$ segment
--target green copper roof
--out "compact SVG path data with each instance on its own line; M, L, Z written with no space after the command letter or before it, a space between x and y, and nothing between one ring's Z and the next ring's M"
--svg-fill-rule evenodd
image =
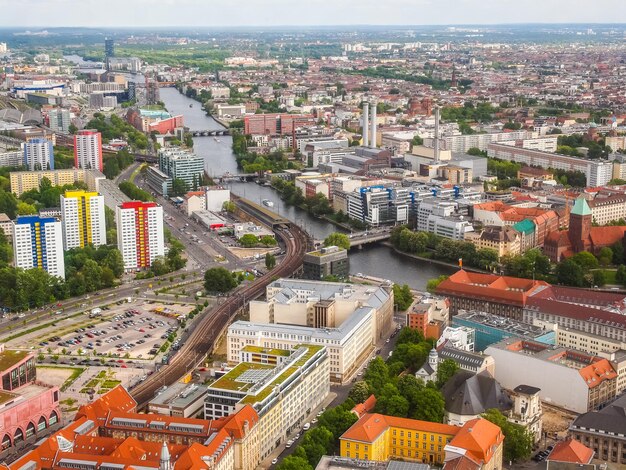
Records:
M571 214L584 216L586 215L590 215L593 213L592 212L587 202L584 198L581 197L576 199L575 203L571 212Z
M513 229L521 233L528 234L534 232L535 228L535 224L529 219L525 219L513 225Z

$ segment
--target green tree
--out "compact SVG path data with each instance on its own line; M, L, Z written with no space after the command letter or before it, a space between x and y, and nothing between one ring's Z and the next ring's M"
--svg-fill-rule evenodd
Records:
M214 267L216 268L211 268L206 271L204 277L204 287L209 292L217 292L224 293L234 289L237 285L236 279L230 271L223 267Z
M611 264L614 256L613 250L609 247L604 247L602 248L601 248L598 254L598 259L599 263L603 266L607 266Z
M616 282L622 285L626 285L626 266L622 264L618 266L615 277Z
M276 246L277 242L275 238L269 235L265 235L261 237L260 237L259 241L262 245L269 246Z
M270 270L274 268L276 264L276 257L272 254L268 252L265 256L265 265L268 270Z
M283 459L281 463L275 468L278 470L313 470L314 466L310 465L306 458L300 457L301 456L290 455Z
M259 241L258 237L253 234L245 234L238 240L241 245L246 248L250 248L256 246L259 242Z
M323 412L318 421L320 426L330 431L334 437L333 441L335 441L351 426L357 421L357 417L351 410L344 406L335 406Z
M355 403L363 403L372 394L369 385L364 381L357 381L354 385L350 391L349 396Z
M37 213L37 210L35 206L22 201L21 201L17 203L17 214L20 215L32 215Z
M411 305L413 301L413 295L411 291L409 285L405 284L401 286L398 283L393 285L394 300L394 304L400 311L404 311L408 309Z
M427 282L427 291L431 293L435 293L437 288L440 283L448 279L449 276L445 275L444 275L439 276L439 277L431 279Z
M389 380L389 370L387 365L381 358L377 356L369 365L364 375L364 379L373 391L381 390L384 386Z
M584 287L588 284L585 278L585 273L582 267L572 259L568 258L558 264L555 272L558 283L569 286L578 287Z
M504 435L504 450L503 452L505 461L520 461L528 459L531 455L533 443L532 435L523 426L509 422L503 414L498 409L489 409L481 416L499 427Z
M445 410L445 401L443 396L438 390L426 386L418 396L415 405L415 411L412 418L425 421L442 423L443 421Z
M183 180L179 178L174 178L172 182L172 195L175 196L182 196L188 192L189 190L189 185Z
M437 370L437 387L440 388L444 386L447 382L459 369L458 364L454 361L450 359L446 359L438 363Z
M325 247L332 246L336 246L348 250L350 249L350 241L349 237L345 234L336 232L329 235L325 238L323 243Z
M606 275L604 271L600 270L596 270L592 272L592 282L593 286L604 286L606 283Z
M584 251L574 254L570 259L577 264L582 268L584 272L588 272L590 270L598 268L599 263L597 258L591 253L587 251Z

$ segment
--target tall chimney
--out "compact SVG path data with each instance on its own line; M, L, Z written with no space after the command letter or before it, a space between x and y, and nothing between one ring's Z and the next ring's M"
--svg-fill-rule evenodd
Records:
M439 150L439 115L440 109L439 111L439 106L435 106L435 122L434 145L434 162L437 163L439 162L439 155L440 157Z
M370 135L371 142L370 147L372 148L376 148L377 146L377 136L376 138L377 125L376 121L377 115L377 108L376 103L374 100L372 103L372 109L371 128L371 132L370 130L371 136Z
M363 109L362 116L363 121L362 144L365 148L370 143L368 142L369 136L368 132L369 128L369 102L365 101L363 105Z

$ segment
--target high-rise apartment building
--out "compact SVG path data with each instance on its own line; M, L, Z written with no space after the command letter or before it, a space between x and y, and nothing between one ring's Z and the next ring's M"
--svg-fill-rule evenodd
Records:
M66 250L78 247L84 247L89 244L97 247L106 243L106 233L104 207L104 197L98 193L80 190L78 191L67 191L60 198L61 205L64 249Z
M83 169L96 169L102 172L103 168L102 145L101 133L95 130L80 130L74 137L74 145L75 167Z
M38 268L43 269L51 275L65 278L65 270L63 252L62 231L61 222L52 217L46 218L38 216L20 216L15 223L13 234L14 261L16 267L25 269Z
M163 211L162 207L153 202L129 201L116 207L116 217L118 246L123 258L125 271L134 271L150 267L155 258L164 254Z
M66 109L56 108L48 111L49 126L54 132L68 133L71 122L70 112Z
M52 142L46 139L37 138L36 139L32 139L22 144L24 163L28 170L32 171L39 170L54 170L54 163L53 146Z

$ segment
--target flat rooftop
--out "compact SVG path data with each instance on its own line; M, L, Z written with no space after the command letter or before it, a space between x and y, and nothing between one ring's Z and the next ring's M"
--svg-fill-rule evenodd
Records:
M534 338L544 335L552 330L545 330L540 327L520 322L507 318L480 311L473 311L459 310L458 314L451 320L463 320L471 322L501 330L514 336L520 336Z
M0 353L0 371L4 371L8 369L17 364L26 358L31 353L27 351L13 350L5 350Z
M185 408L206 394L207 390L207 387L203 385L193 384L185 384L177 382L169 387L164 392L157 395L150 401L150 405L165 405L177 408Z

